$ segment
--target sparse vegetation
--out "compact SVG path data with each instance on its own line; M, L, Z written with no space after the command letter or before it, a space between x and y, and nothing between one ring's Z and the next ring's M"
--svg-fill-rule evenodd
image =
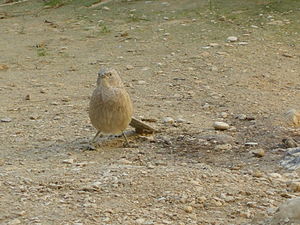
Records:
M46 56L47 54L47 52L45 48L37 48L37 55L40 56Z

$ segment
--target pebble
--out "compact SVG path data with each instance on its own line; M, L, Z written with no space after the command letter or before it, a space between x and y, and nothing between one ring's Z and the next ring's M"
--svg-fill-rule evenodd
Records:
M238 41L238 37L234 36L229 36L227 39L228 42L234 42Z
M175 120L171 117L166 117L165 118L164 117L162 121L164 122L162 123L174 124Z
M142 85L146 84L146 81L140 80L137 82L137 84Z
M210 43L209 46L212 47L218 47L220 45L217 43Z
M179 118L175 120L177 121L175 122L180 123L185 123L186 121L186 120L182 118Z
M232 145L230 144L220 144L222 145L217 145L215 146L215 150L223 150L223 151L227 150L227 151L232 149Z
M248 45L248 42L238 42L238 46L239 45L245 46L243 45Z
M31 98L31 97L28 93L25 97L25 100L30 100Z
M259 144L256 142L247 142L246 141L245 146L250 146L251 147L256 146Z
M185 212L190 213L193 211L193 207L191 206L186 206L183 208Z
M239 114L239 116L238 114L236 118L240 120L246 120L247 118L248 117L244 114Z
M214 129L217 130L228 130L230 128L229 124L228 124L224 122L214 122L213 125Z
M21 224L21 221L18 219L16 218L7 223L7 225L12 225Z
M264 175L261 171L257 170L253 172L252 175L253 177L260 178L264 176L262 175Z
M277 225L278 224L286 224L281 222L290 222L287 224L300 224L300 197L298 197L293 199L288 200L281 205L279 207L276 213L273 217L271 221L271 224Z
M253 155L257 157L261 157L265 156L265 150L260 148L261 149L255 149L251 151L250 151Z
M127 70L131 70L134 69L134 66L130 65L127 65L126 68Z
M221 112L221 114L220 114L222 118L227 118L228 117L228 113L226 112Z
M105 6L101 8L104 10L107 11L111 10L110 9L110 8L106 6Z
M61 162L64 164L73 164L74 163L74 159L70 158L72 159L66 159Z
M13 120L11 118L7 117L6 118L2 118L1 121L2 122L11 122Z

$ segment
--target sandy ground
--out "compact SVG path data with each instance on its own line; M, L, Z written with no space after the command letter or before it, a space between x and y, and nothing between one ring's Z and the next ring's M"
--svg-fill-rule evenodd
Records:
M283 121L283 115L288 109L300 107L299 20L300 2L294 1L281 7L268 1L230 1L225 5L220 1L212 1L211 7L205 0L165 1L112 1L102 5L93 5L93 1L68 3L60 7L45 7L45 2L36 0L12 5L0 6L0 135L0 224L118 224L123 225L142 224L211 225L256 224L272 216L277 207L288 198L299 196L299 192L291 191L288 184L299 178L299 171L289 171L281 168L279 162L284 155L282 139L288 137L300 140L299 131L290 129ZM129 137L133 148L123 148L123 137L102 137L95 151L89 151L87 146L96 131L91 125L87 114L89 98L95 86L97 72L100 67L111 67L118 70L133 100L135 108L135 117L145 120L160 131L154 135L142 136L136 135ZM216 121L223 121L230 125L230 130L216 131L211 124ZM251 151L261 149L264 157L256 157ZM227 42L229 36L238 37L237 41ZM246 146L246 142L256 142L256 146ZM165 123L166 118L171 116L170 123Z

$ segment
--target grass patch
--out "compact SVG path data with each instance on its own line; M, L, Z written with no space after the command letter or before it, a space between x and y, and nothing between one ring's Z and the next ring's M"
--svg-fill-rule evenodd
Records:
M105 34L106 33L110 33L111 31L107 25L105 24L101 24L99 25L100 27L100 33Z
M45 4L44 2L45 6L46 6L50 8L57 8L62 6L66 4L66 1L60 0L47 0L46 2L45 0Z
M47 52L45 48L37 48L37 55L40 57L48 55L47 54Z

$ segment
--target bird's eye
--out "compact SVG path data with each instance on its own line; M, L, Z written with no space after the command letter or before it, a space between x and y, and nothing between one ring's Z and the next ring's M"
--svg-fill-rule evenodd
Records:
M108 76L112 76L112 75L111 71L109 74L108 72Z

